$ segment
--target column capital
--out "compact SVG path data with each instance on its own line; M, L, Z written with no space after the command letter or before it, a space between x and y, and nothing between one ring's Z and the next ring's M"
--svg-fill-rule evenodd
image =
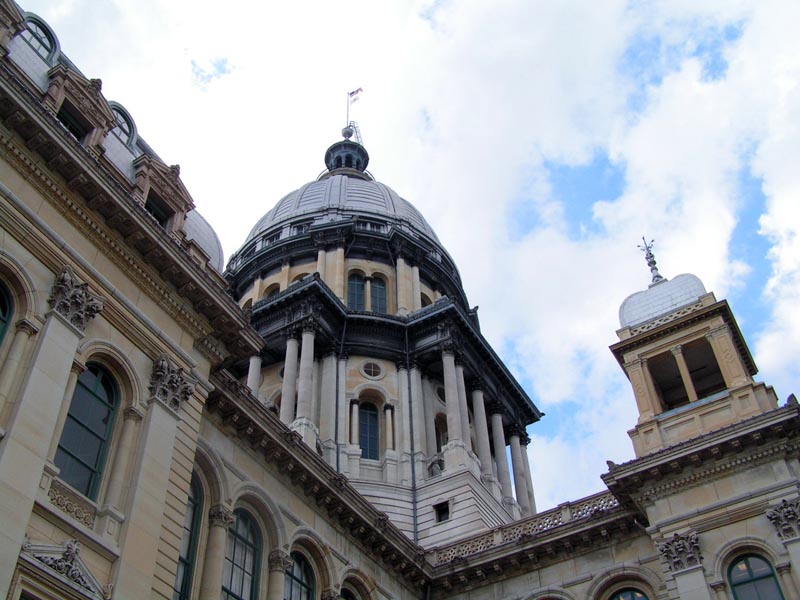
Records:
M780 504L771 507L766 511L765 515L775 528L779 538L785 541L800 537L800 498L795 498L791 500L783 499Z
M75 373L76 375L80 376L87 368L85 364L78 360L74 359L71 366L71 371Z
M172 366L171 362L165 353L154 359L149 386L151 397L160 401L176 412L193 394L197 384L197 380L189 375L183 368Z
M776 572L781 575L791 573L791 562L783 562L785 563L776 564L775 567Z
M142 421L143 417L139 409L133 406L129 406L123 410L123 419L126 421L133 421L137 422Z
M309 333L316 334L319 329L319 323L312 317L304 319L301 326L303 334Z
M356 405L357 407L360 403L360 399L358 398L351 398L350 400L350 404L351 406Z
M385 405L384 403L383 410L386 412L393 412L395 408L393 404L386 403Z
M27 319L22 317L15 325L16 330L19 332L23 332L30 336L37 334L39 330L37 326Z
M682 344L677 345L670 348L671 353L676 356L681 355L682 355Z
M340 600L342 598L338 592L332 589L325 589L321 594L321 600Z
M494 400L485 401L485 408L489 415L497 415L504 416L504 410L501 402Z
M468 386L468 391L473 392L483 392L485 386L485 382L483 378L479 376L470 379Z
M723 592L727 589L727 585L725 581L719 580L721 581L716 581L709 584L711 588L715 593L719 592Z
M507 427L509 437L516 437L522 442L523 436L527 438L526 432L524 427L517 423L513 423Z
M235 523L235 517L232 510L222 505L218 504L210 508L208 516L209 520L209 527L221 527L228 528Z
M685 534L680 534L676 532L672 538L667 538L657 541L657 547L660 553L665 560L669 571L675 572L698 566L702 564L703 557L700 552L699 541L698 535L694 532L688 532Z
M103 298L90 292L87 283L80 282L71 266L65 265L60 274L56 276L48 301L49 307L63 317L71 324L83 333L90 320L103 310L105 302Z
M296 328L292 327L283 332L284 341L287 342L290 340L298 341L300 337L300 331Z
M289 554L280 549L276 549L269 552L268 559L269 570L272 572L286 572L294 564Z

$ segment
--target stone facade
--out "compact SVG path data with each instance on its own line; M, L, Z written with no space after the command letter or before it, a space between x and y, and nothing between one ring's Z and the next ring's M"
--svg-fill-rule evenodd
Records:
M637 458L622 465L609 464L601 493L537 513L525 430L542 416L482 336L476 310L469 307L452 259L417 209L366 173L367 151L347 137L326 154L327 173L284 198L258 223L223 273L218 239L195 209L177 166L164 165L142 140L125 108L104 98L100 79L88 79L64 57L48 25L8 0L0 0L0 520L0 595L14 600L172 598L184 600L313 598L402 599L414 598L652 600L743 598L756 581L764 598L800 598L800 498L798 494L800 409L793 397L781 407L772 388L753 379L757 371L728 304L707 293L695 277L661 278L646 244L654 284L623 305L619 341L610 348L630 380L640 416L630 432Z

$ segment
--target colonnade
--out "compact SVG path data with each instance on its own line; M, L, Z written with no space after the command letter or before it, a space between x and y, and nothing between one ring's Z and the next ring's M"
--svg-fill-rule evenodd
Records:
M505 505L513 504L515 496L523 516L535 514L536 510L527 451L529 439L522 427L504 428L502 405L498 402L487 402L479 385L470 390L474 423L470 424L464 366L457 361L454 349L446 348L441 352L448 439L442 453L446 471L476 465L475 456L480 465L480 478L489 485L496 480ZM291 333L287 338L281 394L280 420L300 432L310 445L316 444L316 438L334 439L334 418L321 413L317 420L313 400L315 327L312 322L303 326L301 337ZM434 409L429 389L426 394L421 371L413 365L409 372L404 364L397 364L400 406L385 402L382 448L432 457L437 453ZM336 372L332 360L322 364L323 405L339 402L344 419L340 415L338 439L352 447L359 445L359 399L351 399L349 404L341 404L345 384L341 381L339 390L333 390ZM246 384L256 393L260 380L261 358L252 357ZM411 410L410 421L407 415L401 419L396 409L406 406ZM340 375L344 376L346 360L339 359ZM420 465L420 471L424 470L424 459ZM511 465L508 459L510 445Z

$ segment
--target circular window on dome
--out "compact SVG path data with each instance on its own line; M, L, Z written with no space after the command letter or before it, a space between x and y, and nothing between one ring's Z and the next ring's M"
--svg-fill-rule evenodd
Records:
M380 379L383 375L383 370L381 366L376 362L368 361L363 364L361 370L364 375L369 378L374 379Z

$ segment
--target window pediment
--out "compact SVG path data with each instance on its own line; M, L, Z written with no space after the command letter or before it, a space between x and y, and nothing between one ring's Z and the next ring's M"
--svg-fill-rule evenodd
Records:
M180 179L180 167L176 165L167 166L158 160L146 155L143 155L134 160L134 165L136 181L136 188L144 202L152 189L171 212L177 215L184 215L195 207L193 201Z
M95 600L105 600L108 596L104 588L87 567L80 555L80 543L74 539L70 539L63 545L56 545L34 544L27 539L22 548L21 557L42 570L52 577L78 592L77 597L86 597Z
M116 125L115 117L101 91L102 83L100 79L87 79L80 73L61 64L49 70L50 85L43 101L54 113L58 113L65 99L79 112L81 117L89 123L94 131L85 145L89 146L98 144L109 130Z

